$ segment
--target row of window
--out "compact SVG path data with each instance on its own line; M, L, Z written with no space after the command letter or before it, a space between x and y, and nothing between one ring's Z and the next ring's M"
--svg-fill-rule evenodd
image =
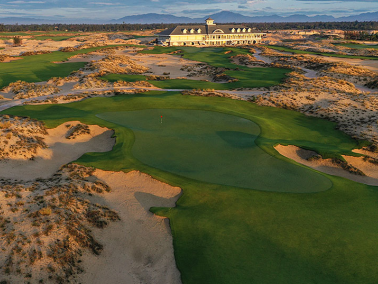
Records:
M250 28L242 28L244 29L239 28L235 29L236 28L232 28L231 31L232 33L239 32L237 33L244 32L250 32L253 30ZM201 33L202 31L199 27L197 30L193 29L187 30L189 29L183 29L182 31L184 34L190 32L188 33L193 33L198 32L196 33ZM223 30L219 29L218 29L213 32L214 33L224 33Z
M239 39L256 38L262 38L260 37L262 36L253 34L251 35L211 35L206 38L209 39Z
M192 33L196 32L195 31L194 29L190 29L189 32ZM187 29L183 29L182 33L183 31L183 33L187 33L188 31ZM197 29L197 33L201 33L202 30L201 29Z

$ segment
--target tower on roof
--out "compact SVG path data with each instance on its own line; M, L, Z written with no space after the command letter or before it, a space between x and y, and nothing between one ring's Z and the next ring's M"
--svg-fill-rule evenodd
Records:
M210 18L206 19L206 25L215 25L214 22L214 20L209 17Z

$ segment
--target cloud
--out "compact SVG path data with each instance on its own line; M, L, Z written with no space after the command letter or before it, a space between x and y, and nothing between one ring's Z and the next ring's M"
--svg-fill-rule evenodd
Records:
M18 13L24 13L30 17L40 18L47 17L54 19L58 16L62 17L82 19L87 18L105 19L120 18L131 15L137 15L149 13L161 13L182 16L201 18L220 11L230 11L240 13L246 16L257 16L278 14L282 16L300 13L309 15L320 14L324 14L336 16L345 16L358 13L363 10L363 12L374 11L378 10L378 0L177 0L69 0L0 0L0 15L12 16Z
M43 4L47 2L44 1L13 1L9 2L6 3L10 4Z
M221 11L221 9L206 9L200 10L196 9L198 10L183 10L182 13L192 14L193 13L202 13L206 14L211 13L216 13Z
M356 3L365 2L378 3L378 0L297 0L295 1L308 2L331 2L335 3L340 2L354 2Z
M116 3L102 2L89 2L88 4L98 5L105 6L113 6L120 5L120 3Z

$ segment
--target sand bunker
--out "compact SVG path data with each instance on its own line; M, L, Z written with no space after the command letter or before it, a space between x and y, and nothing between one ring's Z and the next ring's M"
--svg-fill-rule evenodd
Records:
M17 159L12 159L0 161L0 177L9 179L30 180L38 178L48 178L54 174L62 165L69 163L77 159L87 152L106 152L111 150L115 142L115 138L111 138L114 131L94 125L89 126L90 134L83 134L73 139L66 138L71 128L81 122L76 121L65 123L53 129L49 129L44 141L48 145L48 149L40 149L33 160L26 160L21 158Z
M149 68L150 72L155 75L162 76L168 75L172 79L183 77L187 77L190 72L187 71L182 67L187 66L193 66L197 64L202 63L197 61L189 60L177 56L166 54L139 54L139 53L132 57L133 60L137 60L137 64L139 64ZM211 80L211 76L202 75L204 76L192 76L187 79L200 80Z
M170 186L156 180L145 174L135 171L127 173L119 172L108 172L96 169L95 176L109 185L113 189L110 193L104 196L105 203L119 214L121 221L111 224L107 230L93 229L93 233L98 241L104 244L104 249L100 256L95 257L88 252L84 257L83 262L85 273L78 278L80 283L126 283L131 284L143 283L166 284L181 283L180 274L175 264L172 241L168 219L159 217L148 211L151 206L164 207L173 207L181 192L180 188Z
M359 157L343 156L349 164L365 173L367 176L361 176L350 173L339 166L333 163L332 163L331 159L324 159L308 160L308 158L312 157L317 155L317 153L312 151L307 150L291 145L287 146L279 145L274 148L280 153L280 154L299 163L312 168L319 171L332 175L343 177L354 181L374 186L378 186L378 165L371 163L367 161L364 161L363 157Z

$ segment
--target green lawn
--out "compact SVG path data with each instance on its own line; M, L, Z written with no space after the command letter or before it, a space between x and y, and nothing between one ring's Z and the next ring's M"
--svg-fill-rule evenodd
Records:
M0 36L29 36L34 34L36 32L31 33L21 32L0 32ZM42 32L37 32L40 33Z
M231 70L224 72L234 78L236 78L240 81L229 83L220 83L186 79L171 79L159 81L153 80L148 80L148 82L159 88L166 89L205 89L226 90L230 90L238 88L247 88L268 87L280 84L290 70L279 68L249 68L252 70L241 70L237 71ZM115 82L119 80L130 82L142 81L146 80L146 76L140 75L110 74L101 77L103 79L111 82Z
M124 112L149 110L146 115L159 121L158 112L167 111L163 118L166 123L171 110L198 110L215 112L240 117L240 125L235 125L235 117L223 121L207 121L208 125L199 124L201 133L216 126L221 132L217 141L224 141L238 148L246 145L242 140L232 140L237 137L249 140L256 130L254 122L260 127L260 135L254 140L259 149L287 164L281 170L291 167L301 169L306 168L279 155L272 146L276 144L291 144L310 149L332 156L350 153L359 143L336 129L335 124L328 121L305 116L294 111L258 106L252 103L221 98L212 98L185 96L170 92L151 92L146 94L124 95L108 98L95 98L80 102L57 105L21 106L6 110L2 113L27 116L44 121L48 127L54 127L66 121L79 120L88 124L96 124L114 129L117 140L113 150L107 153L87 153L79 159L79 163L107 170L128 171L135 169L145 172L162 181L183 188L183 194L175 208L152 208L153 213L170 218L176 261L184 284L228 284L232 283L245 284L256 283L263 284L310 283L333 284L363 284L378 283L378 270L376 266L378 255L378 227L376 223L378 216L378 188L320 173L316 174L332 181L333 187L323 192L304 194L269 192L203 182L174 174L143 163L136 158L137 152L132 146L146 148L145 137L134 127L145 126L148 117L141 122L135 121L143 112L136 113L136 117ZM192 155L193 147L185 143L180 156ZM107 120L112 120L119 116L116 123L98 118L105 112L115 114ZM246 134L230 135L221 131L231 128ZM168 127L170 136L174 130L184 134L177 124ZM165 132L155 132L157 137L163 137ZM252 121L250 131L247 123L244 119ZM181 139L195 139L191 134ZM161 109L153 114L151 109ZM189 123L200 123L198 119ZM271 174L265 178L274 179ZM282 185L276 180L278 188ZM165 148L170 145L159 145ZM183 121L182 115L178 121ZM227 164L223 167L232 167Z
M176 79L161 81L148 81L152 84L160 88L167 89L208 89L225 90L241 88L247 88L268 87L280 84L290 71L289 69L277 68L253 68L237 65L231 62L230 57L240 54L250 54L247 49L227 47L201 48L193 47L163 47L157 46L152 50L144 50L139 52L146 54L155 54L170 53L174 51L181 50L184 58L191 60L203 62L216 67L227 68L224 73L240 81L225 84L193 80L180 79ZM102 78L113 82L119 80L127 81L133 79L130 75L110 74ZM141 77L133 77L142 80Z
M280 51L289 52L295 54L306 54L319 55L331 57L346 58L356 59L369 60L378 60L378 57L370 56L366 56L348 55L344 55L333 53L323 53L307 51L293 49L285 47L267 45L266 47L276 50Z
M149 54L161 54L170 53L176 51L181 50L184 58L191 60L203 62L216 67L231 68L229 69L241 68L241 66L234 64L230 61L230 57L239 54L249 54L248 49L245 49L233 47L208 47L204 48L192 47L168 47L156 46L151 50L146 50L140 51L140 53Z
M5 63L0 63L0 89L15 81L20 80L28 82L39 82L48 80L53 77L67 77L72 71L77 70L85 66L86 62L78 62L58 64L52 62L60 62L65 60L74 55L88 53L105 47L95 47L93 48L85 49L72 52L62 52L58 51L47 54L28 56L23 57L23 59Z
M236 116L199 110L149 109L136 111L118 112L109 112L98 114L97 117L120 125L133 130L135 137L135 142L132 152L133 156L143 163L155 168L182 176L210 183L234 186L253 189L284 192L314 192L328 190L333 185L329 179L312 171L285 162L269 155L255 144L255 139L260 135L260 128L250 120L242 119Z
M78 37L76 36L50 36L44 35L46 36L37 36L32 39L39 40L46 40L50 39L54 41L61 41L69 39L74 37Z
M334 45L338 45L351 48L356 49L378 49L378 44L376 45L357 44L353 43L345 43L341 44L338 43Z

